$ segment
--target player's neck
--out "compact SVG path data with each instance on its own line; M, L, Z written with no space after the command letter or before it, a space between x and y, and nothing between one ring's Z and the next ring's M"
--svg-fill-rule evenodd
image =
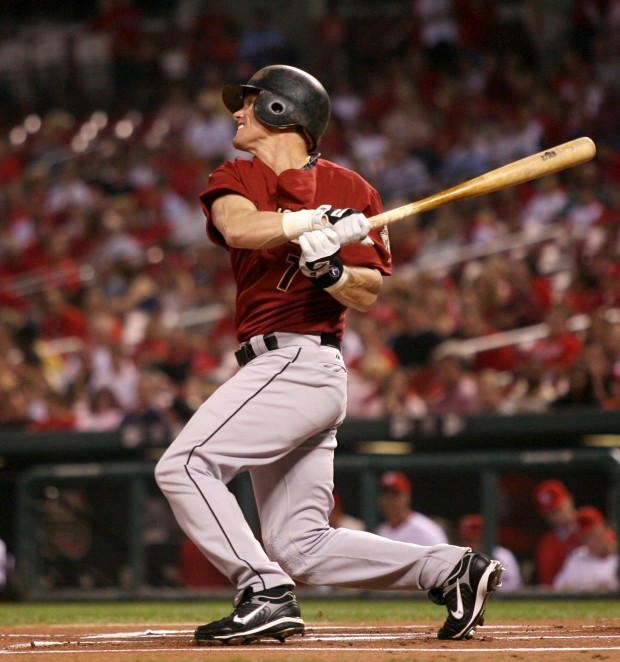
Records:
M273 136L272 140L266 141L256 150L255 155L273 170L278 175L286 170L293 169L300 169L308 163L310 157L307 152L305 142L299 134L288 132Z

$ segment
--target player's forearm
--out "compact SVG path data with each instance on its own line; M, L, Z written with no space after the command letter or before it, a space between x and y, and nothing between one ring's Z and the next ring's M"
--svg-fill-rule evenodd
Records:
M283 218L284 214L276 212L258 211L254 204L245 198L235 194L228 194L220 197L213 202L210 212L214 223L229 246L241 249L259 249L270 248L290 241L283 230Z
M347 266L341 280L334 285L326 289L336 300L346 306L362 312L366 311L375 303L382 286L382 276L379 271L370 268L362 267L353 267Z
M289 241L282 231L282 214L274 212L236 212L218 220L216 224L227 243L230 247L241 249L262 249L274 247Z

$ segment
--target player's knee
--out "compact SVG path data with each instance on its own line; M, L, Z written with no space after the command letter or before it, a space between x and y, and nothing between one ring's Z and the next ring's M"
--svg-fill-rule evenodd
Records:
M286 545L276 536L268 538L265 538L263 542L265 550L269 558L276 563L292 578L297 581L312 584L312 580L314 560L311 554L306 554L303 550L303 546L291 545Z
M161 491L165 494L176 493L186 491L189 485L193 490L194 482L191 477L193 475L195 479L206 478L214 478L221 481L221 473L218 467L205 460L196 461L193 465L186 462L185 458L170 452L165 452L156 465L154 472L156 482Z
M304 558L301 554L291 553L286 554L279 548L275 549L266 545L265 547L267 554L271 560L276 562L288 576L295 580L305 582L305 578L307 569Z

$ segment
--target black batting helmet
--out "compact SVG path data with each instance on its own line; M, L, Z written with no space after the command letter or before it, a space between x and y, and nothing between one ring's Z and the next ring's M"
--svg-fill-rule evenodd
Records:
M309 143L308 152L314 152L326 128L330 114L330 100L325 88L316 78L297 68L286 65L271 65L258 70L246 84L225 86L222 93L224 104L233 113L242 108L245 94L251 91L258 94L254 104L254 114L265 124L276 127L299 127L303 129Z

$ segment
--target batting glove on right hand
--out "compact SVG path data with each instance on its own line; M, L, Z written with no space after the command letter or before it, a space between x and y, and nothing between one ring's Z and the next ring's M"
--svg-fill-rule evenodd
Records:
M366 238L371 228L369 220L358 210L350 208L339 209L335 209L330 205L321 205L315 211L316 214L327 220L327 227L332 227L337 233L341 246L352 243L361 242L368 245L372 245L372 240Z
M336 232L333 228L329 227L321 230L303 233L299 238L299 242L302 252L299 261L300 269L305 276L311 279L322 289L329 288L340 280L344 272L344 265L338 254L341 246Z

